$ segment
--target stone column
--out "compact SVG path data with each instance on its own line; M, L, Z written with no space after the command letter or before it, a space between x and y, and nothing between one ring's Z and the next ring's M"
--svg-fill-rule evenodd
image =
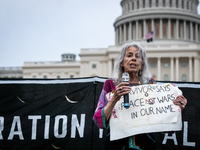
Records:
M171 59L171 64L170 62L171 69L170 67L171 75L171 81L174 81L174 58L173 57L169 58Z
M108 77L111 77L112 71L112 59L109 59L108 62Z
M193 24L194 23L190 22L190 40L193 41Z
M163 22L161 17L160 19L160 39L164 38L163 37Z
M126 6L125 9L126 7L125 13L128 13L128 2L125 6Z
M179 20L177 18L176 23L176 39L179 39Z
M129 22L129 41L133 40L132 39L132 22Z
M186 40L186 21L185 19L183 23L184 27L184 40Z
M149 0L147 0L145 5L146 5L147 8L149 8Z
M171 39L171 19L168 19L168 39Z
M115 30L115 45L118 45L118 27L116 27Z
M199 63L199 59L200 58L196 57L194 59L194 69L195 67L194 72L194 82L199 82L199 66L200 68Z
M126 42L126 22L124 25L124 36L123 41Z
M130 11L132 11L132 2L130 2L129 5Z
M138 31L139 27L138 29L138 19L136 22L136 40L138 40L138 35L139 37Z
M199 41L198 34L199 33L198 28L198 23L196 23L195 26L195 41L198 42Z
M120 25L119 28L119 44L123 43L122 42L122 25Z
M143 39L146 39L146 20L144 18L143 23Z
M136 25L135 20L132 25L132 39L135 40L136 38L136 30L135 32L136 28Z
M154 24L154 19L152 19L151 22L151 29L154 33L153 32L153 37L155 37Z
M192 70L192 57L189 57L189 81L192 82L192 75L193 77Z
M179 81L179 59L180 58L176 57L176 81Z
M157 64L158 68L157 73L157 79L160 80L161 80L161 58L159 56L157 59Z

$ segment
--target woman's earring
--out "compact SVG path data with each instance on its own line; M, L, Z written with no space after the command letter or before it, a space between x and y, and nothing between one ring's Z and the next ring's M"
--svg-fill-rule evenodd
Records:
M139 69L138 76L142 76L142 71L140 70Z

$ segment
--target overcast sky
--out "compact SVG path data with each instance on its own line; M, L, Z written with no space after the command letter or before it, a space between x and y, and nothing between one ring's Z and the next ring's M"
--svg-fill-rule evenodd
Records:
M121 11L120 0L0 0L0 67L8 67L23 66L23 63L29 61L61 61L61 54L66 53L73 53L77 55L77 60L81 60L78 55L82 48L106 48L110 45L114 45L115 37L113 24L116 18L121 15L122 9Z

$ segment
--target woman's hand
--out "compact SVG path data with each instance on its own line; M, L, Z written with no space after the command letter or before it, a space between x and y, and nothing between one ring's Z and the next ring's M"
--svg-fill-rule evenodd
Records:
M177 96L175 100L173 102L174 104L179 106L181 109L182 111L184 109L187 103L187 99L182 95L178 95L180 96Z
M104 112L106 121L108 121L108 120L110 117L112 113L112 111L114 107L118 100L119 101L121 97L122 96L126 94L129 94L130 90L131 92L131 87L127 86L129 85L129 83L123 82L118 85L116 87L114 91L114 93L112 97L108 102L104 109Z
M115 101L119 101L121 97L122 96L128 94L129 94L130 90L131 92L131 87L127 86L130 84L126 82L123 82L121 83L120 84L116 86L113 97L111 100Z

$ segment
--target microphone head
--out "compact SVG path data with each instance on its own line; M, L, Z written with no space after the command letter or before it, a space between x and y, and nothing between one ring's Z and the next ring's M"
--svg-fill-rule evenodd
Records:
M125 71L122 75L122 82L129 82L129 74L126 72Z

